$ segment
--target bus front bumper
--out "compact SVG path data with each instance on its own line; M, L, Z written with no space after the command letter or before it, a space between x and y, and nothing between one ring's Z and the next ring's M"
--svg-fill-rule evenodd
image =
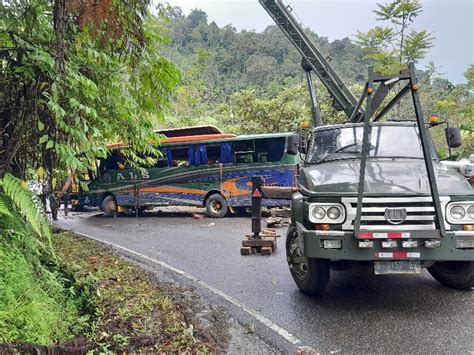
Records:
M305 257L338 260L352 260L361 261L384 260L412 260L435 261L474 261L474 231L447 231L446 237L438 238L429 238L404 240L400 239L376 239L364 240L355 238L354 233L350 231L333 231L307 230L303 224L296 222L296 229L298 236L303 238L304 252ZM407 241L416 241L416 243L405 243ZM390 240L392 243L382 243Z

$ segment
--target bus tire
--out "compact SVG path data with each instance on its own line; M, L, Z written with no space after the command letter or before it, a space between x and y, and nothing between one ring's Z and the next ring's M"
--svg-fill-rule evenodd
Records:
M113 195L106 195L103 200L101 205L102 209L102 210L107 217L115 217L117 214L117 203Z
M224 217L227 213L228 211L228 207L226 199L220 194L218 193L214 193L208 197L205 204L206 212L209 217L216 218L220 218Z
M325 259L313 258L305 258L300 250L296 241L297 235L296 231L294 227L290 227L287 234L286 247L287 260L291 274L297 286L303 294L310 296L321 296L329 283L330 275L330 261Z
M460 290L471 290L474 286L474 261L451 261L447 262L437 262L427 269L434 279L444 286L447 287Z

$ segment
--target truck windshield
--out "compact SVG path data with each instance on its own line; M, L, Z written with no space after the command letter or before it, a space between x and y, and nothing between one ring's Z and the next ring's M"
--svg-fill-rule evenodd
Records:
M309 150L307 161L314 163L318 163L333 160L359 158L362 151L363 131L363 126L351 126L347 127L340 127L316 131ZM421 145L421 141L418 134L418 129L414 126L402 126L380 125L380 126L370 126L370 136L369 157L388 158L406 158L423 159L423 154ZM430 140L431 153L433 158L437 157Z

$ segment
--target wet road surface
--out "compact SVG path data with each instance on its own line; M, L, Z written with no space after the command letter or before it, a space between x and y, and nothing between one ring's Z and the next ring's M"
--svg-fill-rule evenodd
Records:
M284 238L279 239L277 252L271 256L241 256L239 252L241 240L245 234L250 232L250 218L235 218L194 220L189 212L163 211L145 213L137 219L133 217L105 218L99 213L70 214L68 218L58 221L61 227L96 237L164 262L189 274L228 295L267 318L302 341L297 345L307 345L321 353L440 353L449 354L474 353L474 291L461 292L442 287L424 270L421 275L392 275L376 276L369 270L332 272L330 284L323 298L310 298L300 293L294 284L286 264L284 248ZM262 337L276 338L274 344L279 344L278 335L269 331ZM284 237L285 229L277 229Z

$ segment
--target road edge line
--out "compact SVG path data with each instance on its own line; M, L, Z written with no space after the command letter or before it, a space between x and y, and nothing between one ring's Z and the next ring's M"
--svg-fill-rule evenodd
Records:
M116 248L140 257L153 263L159 265L184 277L191 281L196 283L229 302L254 318L293 345L301 344L301 340L283 328L274 323L269 319L259 313L255 310L245 305L233 297L228 295L225 293L188 273L173 266L163 261L158 260L120 245L76 231L71 231L74 233L79 235Z

